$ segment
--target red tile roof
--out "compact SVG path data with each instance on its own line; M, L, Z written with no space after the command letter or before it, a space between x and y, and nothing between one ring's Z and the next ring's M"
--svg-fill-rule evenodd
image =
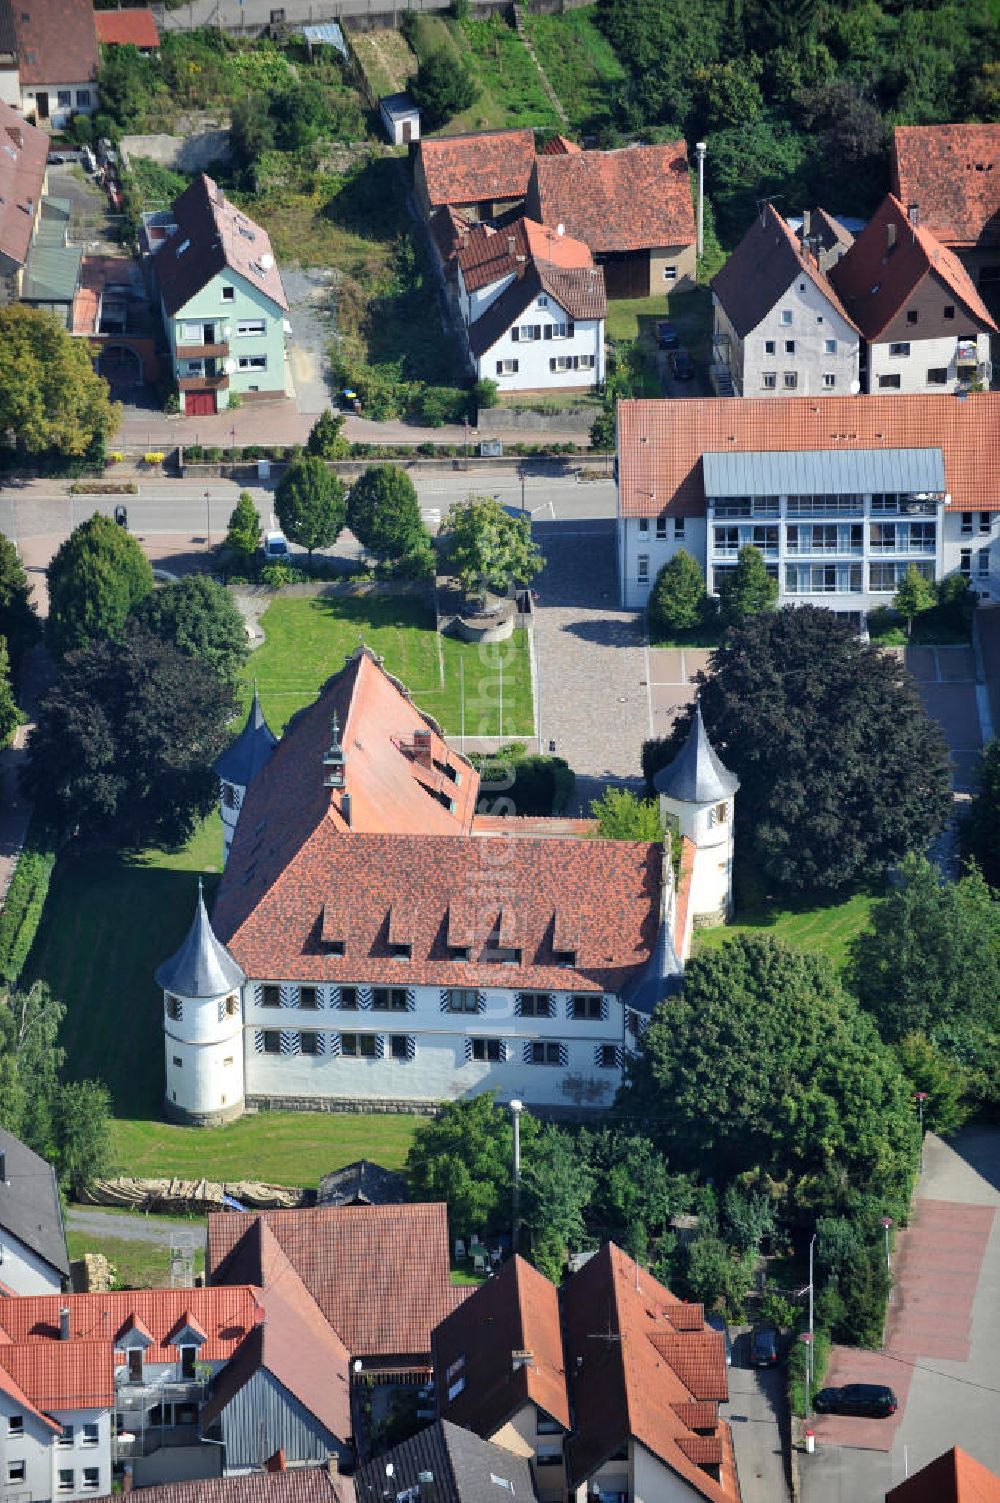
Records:
M949 394L806 397L768 398L621 401L618 408L620 509L623 516L657 515L698 516L706 513L701 458L705 452L730 453L941 447L951 510L1000 509L1000 477L995 458L1000 449L1000 393L978 393L963 399Z
M695 242L695 222L686 147L682 140L668 145L630 147L612 151L592 151L537 158L529 198L534 213L549 227L565 224L566 232L587 243L595 253L624 252Z
M151 10L144 8L132 8L123 10L95 11L94 19L99 42L105 45L133 45L140 49L154 49L159 47L159 36L154 16Z
M467 292L472 292L509 276L523 276L532 257L563 269L592 268L593 260L589 247L584 243L520 216L507 225L497 228L487 224L478 224L470 228L459 244L456 254Z
M143 1503L355 1503L354 1479L340 1475L332 1478L325 1466L296 1466L283 1471L263 1471L225 1477L205 1478L144 1488Z
M830 278L866 339L876 341L927 277L936 276L944 285L946 297L949 292L962 306L964 315L980 329L997 332L995 324L967 271L953 252L945 247L923 224L912 225L901 202L890 193L848 251L831 270ZM919 326L912 337L920 339Z
M893 190L905 207L918 204L920 220L945 244L963 247L1000 245L1000 123L895 127L893 150Z
M208 1361L226 1361L257 1322L260 1309L254 1290L247 1287L224 1287L220 1288L136 1290L95 1294L27 1296L0 1301L0 1326L15 1344L60 1343L60 1309L69 1310L70 1343L114 1342L119 1332L131 1321L152 1333L152 1345L146 1349L146 1361L175 1362L178 1354L168 1339L182 1315L189 1311L208 1334L199 1356ZM0 1360L4 1360L10 1348L0 1343ZM124 1352L115 1352L115 1361L124 1361Z
M754 221L723 267L712 280L711 287L738 334L743 337L755 329L797 278L808 277L830 304L852 327L856 327L827 275L821 272L813 256L804 252L800 241L780 214L768 203Z
M580 146L561 134L556 134L538 148L538 156L574 154L578 153L582 150Z
M12 6L18 49L18 71L21 86L88 83L98 79L99 55L92 0L13 0Z
M526 194L534 160L534 134L530 128L516 130L476 133L421 139L419 149L431 207L494 202L523 198Z
M62 1342L0 1345L0 1366L30 1398L36 1409L48 1412L85 1408L108 1408L113 1406L115 1389L113 1353L108 1341L91 1339ZM176 1360L176 1353L171 1353L171 1360Z
M303 1211L275 1211L250 1214L214 1213L208 1217L207 1271L215 1286L253 1270L246 1259L267 1260L267 1248L241 1246L242 1238L254 1236L253 1222L263 1221L352 1357L405 1357L430 1353L432 1330L468 1293L451 1285L446 1207L442 1204L324 1207ZM260 1270L265 1286L275 1274L273 1263Z
M684 1418L684 1406L695 1401L728 1397L724 1349L721 1334L709 1328L687 1329L689 1317L681 1302L613 1244L606 1244L564 1287L564 1322L576 1426L574 1439L568 1445L570 1484L575 1488L588 1479L601 1464L631 1437L712 1503L731 1503L736 1494L735 1479L724 1466L722 1482L715 1482L700 1466L722 1461L726 1427L718 1421L712 1437L697 1436Z
M232 203L214 181L203 173L196 177L173 204L172 211L177 228L155 255L154 266L167 313L171 317L190 301L213 277L228 267L285 312L288 305L268 234Z
M25 1391L10 1373L4 1364L0 1362L0 1392L6 1395L13 1405L33 1415L40 1423L54 1431L61 1433L62 1426L45 1414L34 1404ZM7 1346L6 1348L0 1347L0 1351L11 1349Z
M1000 1503L1000 1478L979 1462L957 1447L953 1447L885 1494L885 1503Z
M547 293L554 303L574 321L603 320L608 312L603 268L590 266L585 268L567 269L537 258L528 261L523 275L511 283L477 320L469 326L468 337L470 350L477 358L492 348L542 292Z
M571 1424L560 1325L558 1295L553 1283L516 1255L436 1328L433 1339L434 1368L439 1377L439 1416L489 1439L528 1402L533 1403L569 1431ZM445 1375L458 1358L465 1358L465 1390L450 1402L447 1396L448 1384ZM515 1361L514 1353L529 1353L527 1360Z
M49 138L45 132L29 124L9 105L0 100L0 252L21 266L25 263L31 241L36 209L42 197L47 165Z

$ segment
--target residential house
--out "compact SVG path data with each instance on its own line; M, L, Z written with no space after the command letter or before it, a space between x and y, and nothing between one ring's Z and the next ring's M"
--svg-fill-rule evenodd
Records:
M957 254L985 298L996 298L1000 279L1000 122L895 127L892 154L892 192L907 210L915 209L921 222L942 244Z
M60 1195L53 1167L11 1133L0 1127L0 1291L5 1295L57 1293L66 1286L70 1271Z
M358 1498L366 1503L381 1499L397 1503L497 1503L504 1495L530 1503L537 1503L528 1464L499 1446L484 1441L470 1431L444 1421L438 1421L379 1456L360 1465L354 1480Z
M414 165L414 183L417 199L428 220L441 207L451 208L470 221L494 219L509 210L523 206L535 158L534 132L529 128L515 130L484 132L421 139Z
M19 298L27 262L47 186L48 137L44 132L27 123L12 104L0 100L0 304L10 304Z
M232 785L228 760L219 763L222 808L238 816L214 913L214 930L200 899L187 941L156 975L164 996L167 1112L181 1121L222 1121L250 1105L288 1109L362 1101L430 1103L490 1089L537 1104L608 1107L622 1078L624 1051L635 1046L655 999L678 977L689 936L690 907L660 843L598 840L593 820L511 819L479 811L479 777L366 649L359 649L279 742L262 748L261 768L246 787ZM693 867L682 841L681 878Z
M462 1424L531 1463L538 1497L615 1498L621 1503L660 1498L736 1503L739 1491L729 1426L719 1418L718 1405L729 1397L722 1335L706 1326L702 1306L681 1301L617 1247L609 1242L565 1282L561 1292L519 1259L481 1287L434 1334L440 1418Z
M941 243L921 221L915 206L907 213L901 202L890 193L829 276L850 315L860 329L865 340L864 383L867 392L898 391L914 393L942 389L950 391L990 383L990 337L998 329L972 279L956 254Z
M135 7L122 9L94 11L94 21L99 43L105 46L130 45L145 53L155 52L159 48L160 40L155 18L149 8Z
M205 415L227 408L232 393L245 401L284 396L286 389L285 335L289 332L287 300L267 233L232 204L213 180L200 173L167 212L146 217L145 236L158 288L173 369L184 414Z
M696 271L696 232L686 145L682 140L663 146L635 146L613 151L567 151L540 154L535 161L527 194L526 213L554 231L563 226L566 233L589 246L596 264L604 268L607 296L612 299L646 297L694 286Z
M282 1465L283 1458L271 1458L267 1470L257 1470L245 1473L171 1482L142 1489L143 1503L356 1503L354 1478L341 1475L335 1466L298 1467L288 1468Z
M364 1373L380 1380L400 1370L428 1370L432 1330L463 1301L468 1291L451 1285L447 1214L444 1203L333 1206L249 1214L213 1213L208 1216L207 1278L214 1286L250 1282L265 1288L286 1277L285 1263L293 1268L355 1366L360 1362Z
M714 316L711 377L719 395L775 397L851 394L859 390L859 330L843 304L810 241L795 235L781 215L768 202L711 284Z
M476 377L493 379L502 391L542 391L592 387L604 381L604 321L606 314L603 272L594 266L590 250L585 244L522 217L498 228L480 222L458 233L456 251L458 303L466 329L471 360Z
M74 114L92 114L98 106L98 85L99 53L92 0L0 0L0 99L18 109L25 118L42 127L62 130Z
M1000 1477L958 1447L953 1447L885 1493L885 1503L1000 1503Z
M855 616L889 602L911 563L932 580L959 571L987 598L1000 588L1000 494L995 457L1000 450L1000 393L834 396L819 404L811 398L621 402L618 409L618 557L620 597L626 608L643 609L659 568L682 547L704 568L708 590L713 594L745 543L759 548L779 586L779 602L823 604Z

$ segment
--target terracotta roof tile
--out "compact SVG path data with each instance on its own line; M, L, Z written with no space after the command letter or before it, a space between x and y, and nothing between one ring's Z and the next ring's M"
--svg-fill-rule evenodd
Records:
M82 83L97 80L99 57L92 0L15 0L12 6L18 47L18 70L21 86L50 85L63 82Z
M576 154L582 151L581 147L562 134L556 134L538 148L538 155L542 156Z
M994 457L1000 450L1000 393L978 393L963 399L950 394L805 397L768 398L621 401L618 408L619 498L622 515L704 516L705 504L701 458L706 451L732 453L941 447L951 510L1000 509L1000 479Z
M8 1370L5 1362L0 1362L0 1391L17 1407L34 1415L36 1419L51 1430L61 1433L62 1426L41 1411L32 1401L26 1392ZM2 1349L5 1357L11 1348Z
M712 280L711 287L738 334L743 337L755 329L797 278L807 276L831 305L852 327L856 326L827 275L820 271L812 255L805 253L798 238L772 204L766 204L722 268Z
M958 1447L953 1447L885 1494L885 1503L1000 1503L1000 1478Z
M924 225L912 225L900 200L889 194L844 257L831 269L830 278L866 339L876 341L928 276L937 276L963 307L965 317L980 329L997 332L995 324L967 271L954 253L945 247ZM912 337L919 338L919 327Z
M114 1404L114 1364L112 1350L106 1340L74 1340L69 1342L33 1343L0 1346L0 1365L28 1396L36 1408L48 1412L82 1408L108 1408Z
M431 206L472 204L523 198L526 194L534 160L534 133L527 129L476 133L421 139L419 149Z
M283 1471L273 1472L261 1471L224 1477L205 1478L144 1488L144 1503L354 1503L355 1493L353 1479L339 1475L331 1478L325 1466L296 1466Z
M468 335L470 350L478 357L490 349L543 291L573 320L604 320L607 309L604 275L602 267L568 269L534 259L528 262L521 275L491 304L483 315L469 326Z
M713 1400L693 1400L672 1404L673 1408L684 1424L691 1430L701 1430L714 1429L718 1420L718 1402Z
M476 291L508 276L523 276L532 257L558 268L574 270L593 267L591 251L585 243L524 217L519 217L500 227L483 224L472 226L459 244L456 254L467 292Z
M668 145L630 147L612 151L593 151L540 157L536 163L529 200L544 224L553 227L564 223L567 233L587 243L594 252L608 253L694 243L695 225L686 147L682 140Z
M967 247L1000 245L1000 123L895 127L893 149L893 190L906 208L917 203L921 220L944 244Z
M689 1460L699 1465L721 1465L723 1458L723 1444L720 1436L708 1436L693 1435L679 1437L675 1443Z
M94 19L99 42L104 45L133 45L140 49L156 49L159 45L159 35L152 10L138 7L120 10L95 11Z
M213 180L201 172L175 201L172 210L177 227L154 257L156 275L169 317L179 311L216 275L228 266L283 311L288 307L280 274L267 233L233 204Z
M196 1318L208 1336L199 1354L203 1360L226 1361L257 1321L258 1307L255 1291L245 1286L220 1288L135 1290L95 1294L25 1296L0 1302L0 1324L15 1344L59 1343L61 1308L69 1311L71 1345L79 1341L112 1343L130 1318L151 1333L152 1345L145 1350L148 1362L176 1362L177 1353L167 1340L185 1311ZM0 1357L4 1359L9 1348L0 1344ZM117 1352L114 1359L124 1361L124 1353Z
M29 124L7 103L0 101L0 251L21 266L25 263L30 245L36 207L42 198L47 165L49 138L45 132Z
M430 1353L432 1330L468 1293L451 1285L446 1208L442 1203L319 1208L312 1210L209 1214L207 1271L215 1286L250 1271L241 1242L247 1235L258 1238L255 1260L269 1257L252 1225L262 1220L351 1356L403 1357ZM275 1270L261 1269L265 1285Z
M567 1430L571 1427L557 1292L549 1280L516 1255L436 1328L433 1338L434 1368L440 1376L440 1415L445 1419L470 1429L485 1439L492 1436L527 1403L531 1401ZM463 1392L449 1402L445 1376L453 1364L464 1357L466 1382ZM515 1360L514 1353L530 1353L530 1360Z

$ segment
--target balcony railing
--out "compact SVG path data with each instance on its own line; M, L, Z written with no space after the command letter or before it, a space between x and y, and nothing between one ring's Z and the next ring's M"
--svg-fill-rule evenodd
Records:
M917 542L884 544L874 542L870 543L870 553L881 556L935 555L936 551L936 542Z
M838 543L833 544L821 543L800 543L786 542L786 554L791 557L824 556L836 555L844 557L859 556L863 555L863 544L859 543L842 545Z
M229 343L225 342L202 343L178 345L176 352L177 358L182 359L213 358L224 358L228 356L230 348Z
M713 544L712 551L713 557L717 559L736 559L741 548L748 545L742 543L737 545L727 545ZM779 554L778 544L761 545L757 544L750 544L766 558L777 558Z
M227 390L229 385L229 375L224 373L219 375L195 375L178 378L178 388L180 392L212 391Z

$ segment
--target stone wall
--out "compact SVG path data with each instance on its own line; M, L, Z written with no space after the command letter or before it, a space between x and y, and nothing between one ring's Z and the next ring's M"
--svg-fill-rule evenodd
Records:
M213 163L228 161L231 155L230 137L227 129L209 128L184 136L160 134L124 136L121 143L126 162L134 156L152 160L165 167L189 173L208 169Z

